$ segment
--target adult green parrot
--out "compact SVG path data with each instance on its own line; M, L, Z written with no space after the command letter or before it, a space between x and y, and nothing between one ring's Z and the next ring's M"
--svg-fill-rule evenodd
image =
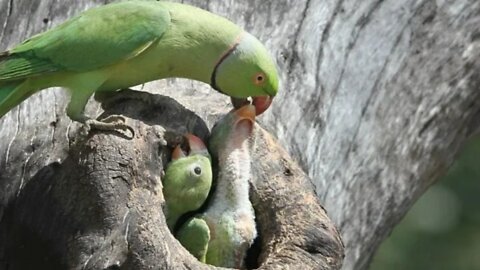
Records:
M163 180L163 193L165 198L166 208L166 219L168 227L173 231L178 220L183 214L196 210L202 206L208 196L212 182L212 171L210 157L206 147L201 139L191 134L184 135L187 139L189 150L188 156L184 153L180 146L176 146L172 154L172 160L167 167Z
M67 115L73 120L81 122L90 127L102 129L128 128L121 116L116 117L117 121L107 123L88 118L84 113L84 108L90 96L96 91L114 91L154 80L171 77L181 77L196 80L210 84L214 89L231 97L235 104L243 104L237 99L244 100L251 96L256 109L256 114L260 114L268 108L278 89L278 76L274 62L264 46L254 37L226 19L198 8L178 3L151 1L129 1L109 4L88 10L56 27L33 37L7 51L0 53L0 117L34 93L42 89L55 86L64 87L72 93L67 109Z
M253 105L246 105L223 118L213 129L209 142L210 153L218 162L219 171L215 190L212 199L205 212L193 218L180 228L179 235L186 235L179 239L186 248L199 259L216 266L235 268L243 268L247 251L252 244L257 234L256 230L254 209L249 199L249 182L251 175L249 147L249 138L253 130L255 115L255 109ZM209 237L209 243L205 242Z

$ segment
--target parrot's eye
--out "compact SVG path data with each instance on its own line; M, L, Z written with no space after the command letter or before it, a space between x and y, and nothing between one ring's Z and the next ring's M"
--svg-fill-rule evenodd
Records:
M262 72L258 72L260 73L256 73L253 79L255 85L262 85L264 83L266 75Z
M198 177L202 172L202 171L200 167L195 167L193 171L194 171L194 172Z

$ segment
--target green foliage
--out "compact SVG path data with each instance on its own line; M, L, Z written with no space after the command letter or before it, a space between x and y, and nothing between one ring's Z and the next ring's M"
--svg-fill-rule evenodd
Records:
M418 201L402 221L394 230L391 236L383 243L373 261L370 270L396 270L405 269L414 270L418 269L425 270L429 269L442 270L469 270L480 269L480 154L480 138L476 138L466 145L461 154L446 176L428 190Z

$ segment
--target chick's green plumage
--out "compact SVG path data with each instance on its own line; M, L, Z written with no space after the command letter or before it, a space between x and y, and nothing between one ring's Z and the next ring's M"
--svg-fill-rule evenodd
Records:
M189 144L190 152L186 157L178 145L172 155L172 160L167 167L163 181L163 192L166 204L166 218L168 227L173 231L178 219L184 214L196 210L202 206L208 196L212 182L212 173L210 157L205 146L198 137L188 134L187 139Z
M110 4L88 10L76 17L48 31L37 35L8 51L0 53L0 117L36 91L53 86L60 86L69 89L71 93L71 100L67 108L67 114L71 119L83 122L89 120L82 112L89 97L96 91L112 91L159 79L171 77L182 77L196 80L211 84L218 91L235 98L245 98L250 96L269 102L257 102L257 112L261 113L270 105L271 97L276 95L278 88L277 72L273 61L264 47L258 40L231 22L221 17L195 7L177 3L150 1L129 1Z
M208 244L210 240L210 230L207 223L202 219L197 217L193 217L184 224L182 226L177 233L176 237L184 247L186 249L201 262L205 263L208 249Z

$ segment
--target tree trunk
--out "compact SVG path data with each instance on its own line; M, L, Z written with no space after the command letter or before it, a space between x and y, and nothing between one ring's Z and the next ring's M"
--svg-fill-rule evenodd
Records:
M265 43L277 60L283 85L271 108L260 120L260 124L273 133L308 175L307 177L267 133L257 125L252 155L255 159L252 195L261 234L259 264L264 269L284 269L286 264L293 269L334 269L340 266L343 250L335 229L317 202L321 202L340 231L345 247L344 269L366 269L375 250L413 203L449 167L462 143L479 129L480 109L480 2L473 0L444 1L384 0L347 1L343 0L209 1L192 0L187 2L225 16L245 28ZM64 111L68 98L60 88L41 91L0 119L0 268L22 269L28 266L27 256L39 266L85 269L142 269L174 267L199 269L203 267L184 251L166 230L161 209L163 199L159 177L168 157L166 143L178 134L189 130L205 136L217 118L229 109L228 99L209 90L208 85L177 79L146 84L140 88L154 94L132 92L105 107L105 114L122 113L135 128L136 136L131 140L114 134L94 133L87 137L79 135L79 125L69 120ZM0 48L5 49L40 31L46 30L85 9L106 2L96 0L58 1L0 0ZM96 103L90 102L87 113L97 117L103 111ZM158 95L172 96L176 101Z

